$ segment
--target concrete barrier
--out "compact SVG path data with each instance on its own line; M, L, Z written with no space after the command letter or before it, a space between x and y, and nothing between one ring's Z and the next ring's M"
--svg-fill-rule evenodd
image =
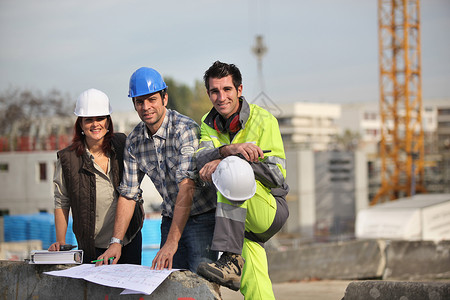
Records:
M346 299L450 299L448 296L450 280L450 241L438 242L417 242L374 240L356 240L336 243L314 244L284 251L268 251L269 273L273 283L317 279L361 280L378 279L377 281L353 281L348 287L348 294ZM14 262L0 261L0 299L40 299L57 298L80 299L156 299L177 299L183 297L191 297L195 299L221 299L220 287L188 271L174 272L150 295L118 296L123 289L115 289L88 282L83 280L51 276L41 273L65 267L56 265L30 265L24 262ZM411 289L416 289L418 295L438 295L434 298L399 298ZM440 281L425 283L382 281L387 280ZM378 295L378 298L363 298L368 295ZM388 296L395 292L396 296L392 298ZM439 282L445 278L447 282Z
M298 248L284 251L268 251L269 275L274 283L281 282L320 279L358 280L375 279L399 280L450 279L450 241L435 242L425 241L412 242L408 241L364 240L355 240L343 242L318 244L303 246Z
M383 279L396 280L414 280L437 279L450 279L450 241L444 241L437 243L429 241L417 241L413 242L403 241L397 241L388 243L386 249L387 264L383 275Z
M370 299L383 300L401 299L410 300L439 300L450 299L450 282L402 282L380 281L362 281L358 282L352 282L347 286L343 300L372 300Z
M305 246L290 250L278 252L270 251L268 253L269 275L273 283L291 281L317 279L340 279L338 280L381 278L384 272L386 263L384 253L385 241L368 240L366 241L352 241L337 243L316 244Z
M79 279L60 277L43 274L44 272L63 269L69 267L64 265L35 265L24 262L16 262L0 261L0 299L72 299L76 300L85 299L106 299L110 300L115 299L125 300L134 299L177 299L185 297L190 297L196 299L221 299L219 286L209 282L189 271L180 271L174 272L150 295L120 295L123 289L107 287Z

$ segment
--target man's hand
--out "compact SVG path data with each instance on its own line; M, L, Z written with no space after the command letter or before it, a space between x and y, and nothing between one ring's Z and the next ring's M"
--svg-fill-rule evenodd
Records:
M172 269L173 261L173 257L178 248L178 242L180 239L186 223L189 217L195 190L195 182L191 179L185 178L178 184L179 190L176 200L174 210L173 217L167 238L162 248L158 252L152 263L151 269L161 270L165 268Z
M209 182L212 181L212 174L216 169L221 160L219 159L212 161L204 165L203 167L199 172L199 176L201 180L206 182L209 181Z
M161 270L165 268L172 269L173 259L173 257L177 250L178 246L178 242L172 242L166 241L166 242L163 247L159 250L152 262L151 270L152 269Z
M97 258L97 260L103 259L103 261L97 262L96 261L96 266L105 265L109 264L109 258L114 257L116 258L112 261L112 264L117 264L118 260L119 260L121 255L122 247L119 243L114 243L109 246L109 247L104 253Z
M264 158L264 154L261 148L258 146L252 143L239 143L235 144L232 144L224 146L220 148L220 154L224 157L228 157L226 156L241 154L247 161L252 162L258 162L259 157L260 158Z

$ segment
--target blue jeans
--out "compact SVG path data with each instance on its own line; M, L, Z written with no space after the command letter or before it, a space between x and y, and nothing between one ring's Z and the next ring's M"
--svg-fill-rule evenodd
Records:
M209 212L194 216L189 217L181 237L178 244L178 248L173 258L173 268L182 269L187 269L195 273L200 262L205 261L209 263L218 260L218 252L211 250L211 245L214 231L215 219L215 210ZM167 239L172 220L170 217L163 217L161 225L161 248Z

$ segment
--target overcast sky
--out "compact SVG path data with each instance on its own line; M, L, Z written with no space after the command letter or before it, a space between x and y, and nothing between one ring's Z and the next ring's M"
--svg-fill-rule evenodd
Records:
M182 1L116 0L0 0L0 92L10 87L29 88L45 92L54 88L72 95L74 99L84 90L93 87L108 93L114 110L132 110L132 105L127 97L129 77L140 66L154 67L163 75L192 86L196 80L201 80L204 72L215 60L237 64L243 74L244 94L250 101L263 90L274 102L283 103L301 101L334 103L364 101L379 101L378 64L377 0L231 0L225 1L203 0ZM422 78L423 99L450 98L450 0L421 0ZM263 60L263 83L258 78L256 57L251 52L257 34L263 34L268 51Z

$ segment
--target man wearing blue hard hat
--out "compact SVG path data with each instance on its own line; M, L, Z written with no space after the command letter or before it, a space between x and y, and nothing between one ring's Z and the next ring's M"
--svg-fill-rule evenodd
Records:
M150 177L163 200L162 205L161 248L152 262L152 268L159 269L170 268L189 269L195 273L200 262L211 262L217 260L218 252L210 250L215 222L216 195L213 186L196 185L198 175L194 155L199 146L200 126L190 118L166 107L168 102L167 86L160 74L152 68L142 67L135 71L130 78L128 97L132 98L134 107L142 121L133 130L127 138L124 155L124 173L122 182L118 189L120 195L118 203L113 236L108 249L99 259L115 257L113 264L121 257L121 241L128 227L135 201L142 201L142 192L140 185L145 174Z

